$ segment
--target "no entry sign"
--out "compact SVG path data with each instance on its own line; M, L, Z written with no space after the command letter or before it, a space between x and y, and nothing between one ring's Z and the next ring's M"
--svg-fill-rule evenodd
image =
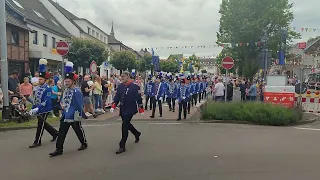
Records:
M66 42L61 41L57 43L56 48L58 54L62 56L64 56L68 54L69 50L69 44Z
M234 60L230 57L229 56L225 57L222 61L222 67L227 70L228 70L232 69L234 65Z

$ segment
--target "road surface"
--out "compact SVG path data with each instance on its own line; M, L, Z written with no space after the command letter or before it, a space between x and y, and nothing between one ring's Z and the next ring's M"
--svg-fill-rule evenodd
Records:
M72 129L69 130L65 145L65 155L49 159L48 154L55 149L55 144L49 142L50 138L47 132L44 133L43 146L36 149L26 148L32 143L36 130L27 130L4 132L0 132L0 174L1 180L69 180L73 179L80 180L168 180L207 180L212 179L225 180L285 180L318 179L320 172L320 145L319 141L320 131L319 124L297 127L274 127L243 125L213 124L195 124L171 122L144 122L135 122L136 127L142 132L141 143L135 144L132 136L128 138L127 152L120 155L114 154L118 147L121 126L119 123L101 124L90 123L84 127L89 144L89 149L78 153L77 149L80 145Z

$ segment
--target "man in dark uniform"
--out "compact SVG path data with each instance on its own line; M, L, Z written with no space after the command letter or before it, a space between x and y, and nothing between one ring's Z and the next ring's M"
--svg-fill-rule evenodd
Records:
M138 143L140 139L141 134L142 133L135 129L135 127L131 124L131 120L134 114L138 113L137 103L139 107L139 113L144 113L144 112L141 95L139 86L133 83L133 81L130 77L130 73L126 71L122 73L121 77L122 83L118 86L115 97L114 96L114 101L111 107L110 112L113 112L117 105L118 104L120 103L120 115L122 119L122 136L121 140L119 144L120 147L116 154L120 154L126 151L126 147L125 147L128 136L128 132L130 129L131 133L135 136L135 143Z
M152 75L150 74L148 78L148 82L145 87L145 91L144 93L146 98L145 103L145 110L147 110L148 106L147 106L148 104L149 99L150 101L150 110L152 110L152 104L154 100L155 96L155 85L153 81L152 80Z
M153 105L152 110L152 116L151 114L150 118L154 118L155 116L156 105L157 103L158 102L160 117L162 117L162 102L165 91L165 87L163 86L165 86L163 82L161 82L162 76L160 75L158 75L156 79L155 86L155 90L154 95L155 93L155 98L153 100L152 107Z
M187 97L189 97L189 90L185 85L185 79L182 79L180 80L181 84L178 90L177 96L179 104L179 110L178 117L177 121L180 121L181 120L181 116L182 110L183 108L184 118L185 120L187 116Z

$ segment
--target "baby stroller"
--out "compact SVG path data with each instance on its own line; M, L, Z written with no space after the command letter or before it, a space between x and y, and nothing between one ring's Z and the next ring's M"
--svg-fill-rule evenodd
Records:
M10 119L18 121L20 123L28 122L31 118L31 117L26 107L25 102L20 98L19 100L18 96L11 96L11 102L9 103L10 113Z

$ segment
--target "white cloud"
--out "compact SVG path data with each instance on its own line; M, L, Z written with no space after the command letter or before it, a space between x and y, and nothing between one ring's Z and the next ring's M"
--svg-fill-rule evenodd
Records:
M199 56L207 56L216 55L220 52L221 48L192 48L182 49L181 46L214 45L216 40L216 32L218 31L220 14L218 12L221 0L89 0L67 0L69 1L59 0L58 2L67 9L79 17L88 19L109 34L112 21L114 21L115 27L115 32L117 39L136 50L140 50L140 48L157 47L165 47L161 50L155 50L162 57L166 57L171 54L182 53L186 55L195 53ZM293 10L296 17L291 26L299 27L320 28L317 23L320 18L320 13L317 13L317 8L320 3L318 0L308 0L304 1L298 0L289 0L295 4ZM305 32L301 34L303 39L295 41L303 41L313 36L319 35L320 33ZM174 47L179 46L180 48L167 49L168 45Z

